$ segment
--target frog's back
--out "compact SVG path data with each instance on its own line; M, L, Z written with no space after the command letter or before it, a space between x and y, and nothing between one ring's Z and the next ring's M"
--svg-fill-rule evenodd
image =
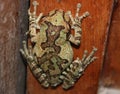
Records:
M40 38L41 51L40 54L42 53L43 55L46 51L47 53L52 52L56 53L59 57L68 61L68 63L71 63L73 58L73 52L71 46L71 45L68 40L69 30L70 30L69 25L66 20L65 17L66 17L64 11L60 10L53 10L55 11L51 11L48 15L44 17L41 23L40 36L41 40Z

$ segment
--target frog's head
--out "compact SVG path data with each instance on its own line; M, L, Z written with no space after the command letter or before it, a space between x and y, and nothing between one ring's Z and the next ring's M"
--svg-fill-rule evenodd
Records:
M49 21L57 25L58 24L64 21L63 17L64 19L63 14L64 16L64 11L60 9L59 10L55 10L51 11L48 15L49 15Z
M67 29L69 29L69 25L68 25L70 20L68 14L61 9L56 10L58 9L54 10L50 12L49 13L47 17L46 16L46 20L54 25L58 26L62 26L66 28Z

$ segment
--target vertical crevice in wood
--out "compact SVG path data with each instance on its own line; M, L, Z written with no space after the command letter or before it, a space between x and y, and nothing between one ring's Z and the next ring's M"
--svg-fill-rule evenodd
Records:
M98 94L119 94L120 92L120 90L117 88L120 88L120 84L119 81L120 77L119 75L120 69L117 64L117 62L118 64L120 60L118 56L120 54L119 51L119 40L118 42L119 38L119 26L118 24L120 23L119 18L120 20L119 12L118 12L120 8L120 7L117 6L120 5L120 2L118 0L114 0L113 8L111 9L113 9L111 17L111 21L109 29L106 48L105 53L105 58L104 56L102 71L100 77L100 81L99 85ZM118 45L115 45L116 44Z
M28 28L28 12L29 4L29 0L19 0L19 24L18 28L19 32L19 49L22 48L22 41L25 40L26 40L25 33L27 32ZM26 66L23 61L25 60L22 58L20 52L19 54L19 58L18 58L20 62L19 62L18 66L18 70L19 70L17 74L18 76L21 75L21 79L18 79L17 83L20 83L18 84L22 87L21 88L19 87L18 86L17 91L24 91L18 94L25 94L26 92L26 74L27 76L26 71ZM21 69L21 68L23 68L22 72ZM19 67L20 66L22 67Z

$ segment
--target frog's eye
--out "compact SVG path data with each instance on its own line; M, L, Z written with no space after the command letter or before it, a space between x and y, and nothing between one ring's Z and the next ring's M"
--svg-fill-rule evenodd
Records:
M37 30L36 29L36 33L39 33L41 31Z
M57 22L57 20L54 21Z

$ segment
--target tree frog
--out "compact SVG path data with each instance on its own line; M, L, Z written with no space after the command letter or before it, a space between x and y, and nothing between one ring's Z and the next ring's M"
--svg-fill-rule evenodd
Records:
M23 41L23 49L20 49L20 51L26 60L29 67L31 71L35 77L42 86L46 88L50 86L55 87L61 84L64 89L68 89L73 86L78 79L83 73L87 66L97 58L93 55L97 50L98 49L94 47L91 53L87 56L87 51L85 51L82 59L78 59L80 58L78 57L74 60L73 61L73 56L74 56L71 44L78 46L80 45L80 43L82 31L81 25L83 18L87 17L90 13L86 12L81 16L79 16L79 12L81 5L79 2L77 5L77 9L75 17L72 16L71 11L64 12L64 11L60 9L51 11L47 15L43 15L43 13L40 13L38 17L36 14L36 10L38 3L37 1L33 1L34 9L33 13L32 11L31 13L29 8L28 12L29 16L29 29L27 33L29 35L30 43L27 48L26 41ZM72 33L71 35L71 30L74 30L74 36Z

